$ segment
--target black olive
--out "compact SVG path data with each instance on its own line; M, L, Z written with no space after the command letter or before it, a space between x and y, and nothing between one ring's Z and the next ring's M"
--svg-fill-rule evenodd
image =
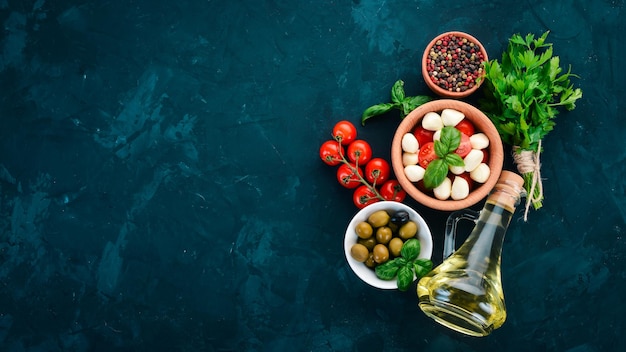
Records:
M394 224L399 226L403 225L409 221L409 215L407 211L401 210L396 212L395 212L390 219L390 222Z

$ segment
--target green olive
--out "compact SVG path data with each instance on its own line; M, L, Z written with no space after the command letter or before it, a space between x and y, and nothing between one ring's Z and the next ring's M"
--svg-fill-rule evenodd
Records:
M385 226L381 227L379 227L376 231L376 239L378 243L387 245L392 238L393 236L392 230L389 227Z
M415 237L418 231L418 225L414 221L410 221L400 227L398 236L404 240Z
M369 255L369 251L364 245L357 243L351 247L351 255L356 261L361 262L365 262L367 259Z
M374 258L373 253L370 252L366 261L365 260L365 265L370 268L375 268L376 264L376 263L374 260Z
M390 215L384 210L380 210L371 214L368 218L368 222L375 228L385 226L389 223Z
M374 247L373 254L373 258L376 263L381 264L386 262L389 258L389 252L388 248L384 245L382 244L378 244Z
M400 256L401 250L402 247L404 242L400 238L396 237L389 242L388 247L391 254L395 257L396 257Z
M367 222L363 221L363 222L358 223L355 228L355 233L356 231L357 236L363 239L366 239L371 237L373 233L373 229L371 225Z
M372 251L375 245L378 244L378 243L375 237L373 236L369 237L371 238L363 239L361 238L357 239L357 243L359 243L363 245L370 251Z

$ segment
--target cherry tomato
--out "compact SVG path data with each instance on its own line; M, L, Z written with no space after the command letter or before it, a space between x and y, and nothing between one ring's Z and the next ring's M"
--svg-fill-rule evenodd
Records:
M433 139L434 131L430 131L423 128L420 123L420 125L416 127L413 131L413 133L418 141L420 147L428 143L429 142L433 142Z
M455 153L459 155L462 159L463 158L472 150L470 139L465 133L461 133L461 140L459 146L455 151Z
M321 158L323 162L330 166L334 166L338 165L341 161L344 154L344 149L338 142L333 140L330 140L325 142L321 145L319 153Z
M389 179L390 173L390 166L388 162L384 159L380 158L373 158L366 164L365 169L365 178L369 183L379 185Z
M489 159L489 157L488 150L486 149L482 149L483 153L483 156L482 163L487 163Z
M391 201L401 202L406 198L406 193L401 186L397 180L387 180L381 187L379 192L382 197L386 200Z
M454 127L457 129L461 132L467 134L465 135L470 136L474 134L475 130L474 125L466 118L462 120Z
M459 175L454 175L455 178L458 177L464 178L467 182L469 186L469 190L470 192L473 190L474 182L471 177L469 173L470 172L465 172ZM453 180L454 182L454 179Z
M368 205L381 201L376 195L367 185L362 185L356 189L353 194L353 201L356 207L360 209L364 208Z
M360 179L358 175L362 175L362 171L361 167L357 168L353 165L343 164L337 169L337 179L340 184L345 187L349 189L355 188L361 184Z
M360 165L364 165L371 159L372 155L372 150L368 142L364 140L355 140L348 146L347 151L347 155L349 160L353 163Z
M434 160L438 158L437 157L434 147L434 143L432 142L428 142L420 147L418 157L418 161L419 165L426 169L429 163Z
M348 145L356 139L357 134L357 130L355 126L351 122L343 120L336 123L333 129L333 138L339 142L343 145Z

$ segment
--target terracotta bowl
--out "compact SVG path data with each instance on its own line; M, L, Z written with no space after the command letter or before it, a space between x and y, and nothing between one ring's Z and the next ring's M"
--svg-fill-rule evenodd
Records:
M462 101L447 99L439 99L424 104L409 113L402 121L396 131L392 142L391 159L394 172L397 179L408 195L421 204L433 209L445 211L453 211L469 207L484 199L495 185L503 168L504 154L502 141L495 126L487 116L475 107ZM490 175L484 184L475 183L474 188L464 200L440 200L429 194L421 191L418 187L405 176L402 160L402 139L405 133L410 132L420 123L424 115L429 112L440 112L447 107L463 112L466 118L473 123L476 131L484 133L489 139L489 145L487 149L489 156L488 165L490 169Z
M478 46L479 50L483 54L483 59L480 63L481 67L483 61L488 61L487 53L483 45L475 38L467 33L455 31L451 31L439 35L432 40L427 46L424 52L421 65L423 77L428 87L436 94L443 97L454 98L458 99L466 97L475 92L479 87L481 82L474 83L473 87L463 91L451 91L440 86L433 82L429 72L428 63L431 48L436 45L436 42L447 36L455 36L460 38L464 38ZM483 74L484 73L480 73L479 76Z
M373 270L367 267L364 263L356 261L351 255L351 248L357 241L358 236L355 231L356 225L362 221L366 221L371 214L379 210L385 210L391 213L401 210L408 211L410 219L418 224L419 230L417 234L417 238L420 242L420 253L418 258L429 259L432 257L433 243L431 232L423 217L412 208L403 203L391 201L380 201L367 206L359 211L351 220L346 230L344 238L344 250L346 259L353 272L364 282L374 287L381 289L398 289L397 280L383 280L378 278Z

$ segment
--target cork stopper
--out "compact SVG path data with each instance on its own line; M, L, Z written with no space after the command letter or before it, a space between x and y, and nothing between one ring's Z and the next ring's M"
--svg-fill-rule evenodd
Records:
M525 192L523 187L524 185L524 181L522 177L516 173L509 171L503 170L493 190L490 194L487 200L488 203L497 204L514 213L515 208L519 203L521 197Z
M505 170L503 170L498 180L497 184L506 184L510 185L519 189L523 188L524 182L523 178L518 174L514 172Z

